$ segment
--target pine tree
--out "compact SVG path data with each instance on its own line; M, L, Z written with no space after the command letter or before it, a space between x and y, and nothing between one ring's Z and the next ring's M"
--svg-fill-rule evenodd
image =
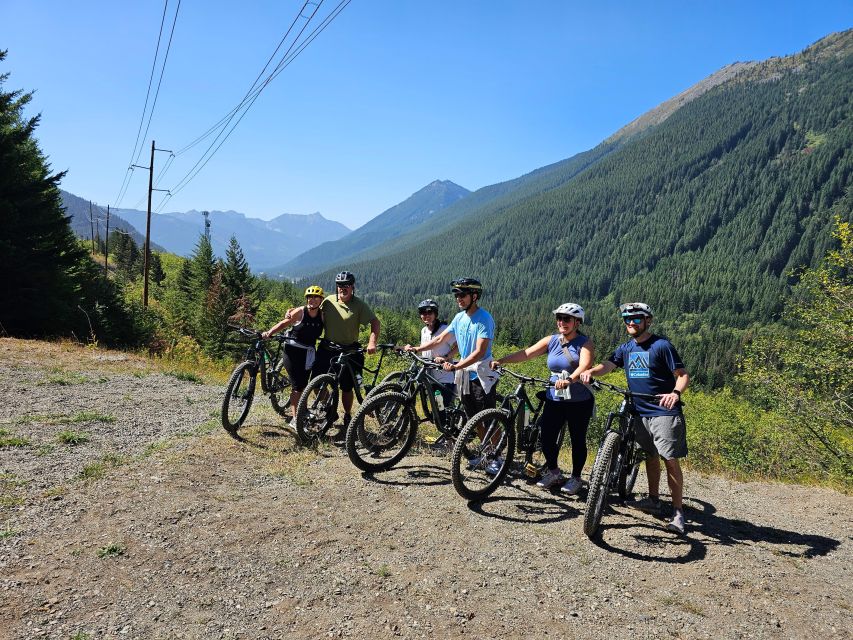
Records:
M51 174L49 165L33 134L41 117L24 118L23 111L33 94L2 89L10 74L0 74L0 275L0 330L13 335L65 335L90 336L106 342L133 342L146 337L134 317L124 306L111 282L103 278L103 272L79 245L73 234L62 206L58 185L65 172ZM6 58L6 51L0 51L0 62Z
M241 248L235 236L231 235L226 254L223 273L223 285L235 301L241 298L251 299L255 294L257 287Z

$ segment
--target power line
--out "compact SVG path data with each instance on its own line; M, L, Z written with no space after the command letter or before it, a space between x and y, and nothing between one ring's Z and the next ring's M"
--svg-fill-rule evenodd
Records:
M119 205L129 187L134 163L138 163L143 149L140 141L146 139L156 106L173 38L177 20L182 0L178 0L171 26L169 38L163 59L156 89L150 112L148 108L148 103L151 93L151 89L159 55L159 51L163 33L163 29L170 0L166 0L164 6L155 54L149 81L145 102L135 143L131 156L131 162L116 200L116 207ZM148 111L148 119L145 125L145 132L142 134L142 127L145 120L146 111Z
M155 54L149 79L149 83L145 101L138 129L137 136L131 155L129 165L134 164L134 158L136 154L144 121L149 99L160 46L169 0L166 0L164 6ZM118 206L126 191L133 169L129 166L125 175L125 177L116 200L116 206Z
M189 172L173 187L157 208L158 212L171 197L184 188L206 165L228 138L257 99L262 91L317 37L318 37L352 0L342 0L330 14L297 46L295 46L322 4L321 0L280 61L259 87L251 91L251 100L246 104L246 97L232 112L216 137ZM217 146L216 143L242 106L246 105L238 119L228 131ZM210 134L206 132L205 137Z

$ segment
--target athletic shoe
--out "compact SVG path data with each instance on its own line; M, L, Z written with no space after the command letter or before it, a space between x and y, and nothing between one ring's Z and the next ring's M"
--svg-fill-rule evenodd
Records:
M625 505L631 508L635 509L654 515L660 514L662 508L661 501L657 498L653 498L652 496L648 496L640 500L625 501Z
M545 489L550 489L562 481L562 475L559 469L547 470L542 476L540 480L536 483L538 487Z
M574 476L570 476L566 483L561 487L561 492L570 495L574 495L578 493L582 486L580 479Z
M468 464L468 470L475 470L481 466L484 461L484 456L477 456L477 457L469 459Z
M486 473L493 476L497 475L500 471L504 464L504 458L498 457L491 461L486 468Z
M685 521L683 511L679 510L675 510L672 518L666 526L666 529L679 535L684 535L685 531Z

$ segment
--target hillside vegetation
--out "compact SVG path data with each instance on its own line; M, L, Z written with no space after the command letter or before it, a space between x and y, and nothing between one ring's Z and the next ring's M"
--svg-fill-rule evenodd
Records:
M469 212L436 236L381 258L345 265L359 275L363 294L376 303L407 308L427 295L443 294L446 306L449 279L463 275L475 275L487 285L485 304L495 313L502 336L509 341L529 341L551 327L550 310L560 301L575 300L588 308L593 332L605 344L612 344L622 335L614 310L620 301L644 298L657 309L661 327L677 342L700 381L717 386L732 375L734 358L752 329L776 321L796 267L813 264L830 248L833 215L850 220L853 134L853 31L826 38L799 55L756 64L680 108L659 125L624 143L608 142L589 152L583 165L579 155L565 164L581 170L550 189L515 190L506 206L496 207L496 200ZM331 270L311 277L321 283L330 282Z

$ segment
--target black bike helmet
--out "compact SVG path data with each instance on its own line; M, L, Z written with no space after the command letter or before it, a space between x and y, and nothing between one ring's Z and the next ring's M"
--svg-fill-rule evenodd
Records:
M438 314L438 305L434 300L430 299L425 299L418 304L418 312L423 313L427 311L432 311Z
M342 271L336 275L335 280L336 285L355 285L355 276L350 272L346 271Z
M482 296L483 290L483 286L478 280L471 278L460 278L451 282L451 289L453 293L476 293Z

